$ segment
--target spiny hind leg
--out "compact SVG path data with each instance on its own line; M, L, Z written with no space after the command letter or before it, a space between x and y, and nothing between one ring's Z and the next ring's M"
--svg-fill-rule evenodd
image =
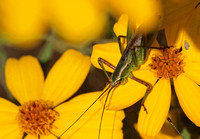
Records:
M147 88L146 92L142 100L141 105L144 109L144 112L145 110L148 115L148 113L147 109L144 104L144 103L147 97L151 91L153 87L151 83L150 85L150 83L145 81L141 79L136 77L132 74L132 77L130 77L131 79L136 81L146 86Z
M126 43L126 40L124 40L128 37L121 35L119 35L118 38L118 42L121 54L123 54L124 49L126 49L121 45L124 44ZM123 38L123 42L121 42L121 38Z
M150 93L152 89L153 88L151 84L149 83L147 87L147 89L141 103L142 107L143 106L145 112L146 110L147 115L148 113L147 109L144 104L144 103L147 97Z
M108 75L107 71L105 69L104 65L102 64L104 64L114 70L115 70L115 66L113 65L109 62L104 59L99 57L98 60L98 62L100 66L103 70L109 81L111 81L110 77Z

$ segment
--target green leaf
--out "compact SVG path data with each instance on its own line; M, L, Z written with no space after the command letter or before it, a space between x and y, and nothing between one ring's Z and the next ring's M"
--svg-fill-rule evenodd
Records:
M181 135L182 135L184 139L191 139L191 135L190 134L186 128L184 128L181 133Z
M5 65L7 57L6 53L2 50L4 49L0 49L0 80L3 86L4 84L5 86L5 82L4 73Z
M38 56L39 61L43 64L47 63L50 59L52 55L53 51L52 44L48 41L45 45L44 47L40 52Z
M7 57L5 52L1 49L0 50L0 69L5 66L6 61Z
M7 88L5 80L5 74L4 69L5 71L5 66L7 58L7 56L3 49L0 48L0 82L3 87L5 90L8 96L12 101L13 99L13 98L8 89Z

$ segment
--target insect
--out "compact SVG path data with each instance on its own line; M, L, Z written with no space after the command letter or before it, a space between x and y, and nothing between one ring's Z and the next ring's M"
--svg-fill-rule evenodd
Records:
M122 53L122 55L116 67L104 59L100 58L99 56L98 61L98 62L100 66L103 70L108 78L110 83L108 87L108 88L112 88L116 87L121 84L125 84L127 81L127 79L128 77L146 86L147 88L146 94L142 102L142 106L143 106L145 111L147 112L147 110L145 106L144 107L144 102L146 97L152 89L152 85L149 83L139 78L135 77L132 73L132 71L137 70L145 61L148 54L148 50L151 49L165 49L163 48L153 47L151 46L156 39L157 33L158 32L154 32L147 35L144 35L140 33L140 29L138 29L132 36L127 46L123 51L123 48L121 46L120 38L128 38L125 36L120 36L118 37L118 41L121 53ZM107 73L103 64L104 64L113 69L114 70L113 74L109 77Z
M152 85L151 84L140 79L135 77L132 73L132 71L138 69L141 64L143 64L146 58L148 51L149 48L161 49L156 47L151 47L152 43L156 40L157 32L154 32L147 35L143 35L140 30L142 30L139 28L131 37L129 42L126 48L123 50L120 40L121 38L125 38L130 39L125 36L119 36L118 39L119 44L122 55L116 68L111 64L107 61L101 58L98 59L99 65L103 68L106 75L109 79L110 83L109 85L99 97L81 114L78 119L77 119L57 138L61 138L63 134L69 130L97 101L108 91L108 94L106 98L105 105L104 103L99 130L99 137L97 138L100 138L101 125L103 117L106 102L109 95L109 92L115 87L116 87L121 84L125 84L127 82L127 78L129 77L134 80L135 80L144 85L148 87L147 91L146 95L147 94L151 91L152 87ZM113 69L114 71L111 77L108 77L108 75L104 68L103 64L107 65ZM142 104L146 112L148 112L147 111L144 105L144 99L142 103Z
M123 49L120 41L122 37L123 38L125 38L129 39L125 36L120 36L118 37L118 41L120 49L122 55L116 67L104 59L100 58L99 56L98 61L98 62L100 66L101 67L108 78L109 82L110 82L108 87L107 88L103 93L107 91L107 89L109 89L103 108L103 110L104 111L108 97L110 92L113 88L118 86L127 82L127 78L130 78L146 86L147 88L145 95L142 100L141 104L147 114L148 112L144 104L145 100L152 89L152 85L149 83L139 78L135 77L132 73L132 71L137 70L145 61L148 55L149 48L150 49L164 49L162 48L152 47L153 42L156 40L157 32L149 33L151 34L143 35L140 31L140 27L132 36L128 42L128 44L124 50ZM105 69L103 64L105 64L106 65L114 70L113 74L109 77ZM99 136L100 136L101 125L100 121ZM103 113L102 111L102 117L101 122L103 118Z

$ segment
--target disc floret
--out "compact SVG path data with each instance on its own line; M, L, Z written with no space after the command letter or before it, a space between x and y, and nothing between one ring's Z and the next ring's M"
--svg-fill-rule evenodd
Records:
M33 135L48 135L50 130L55 127L53 124L59 116L59 113L56 111L52 109L53 105L53 102L49 101L39 100L35 100L37 101L30 101L25 103L21 106L19 108L18 118L19 124L23 132Z
M166 79L175 78L179 76L180 74L184 72L184 68L183 70L184 65L182 53L179 52L179 49L168 48L163 50L161 55L156 55L152 57L152 63L150 64L149 65L152 71L153 70L156 74L156 76L160 78L160 77L164 77Z

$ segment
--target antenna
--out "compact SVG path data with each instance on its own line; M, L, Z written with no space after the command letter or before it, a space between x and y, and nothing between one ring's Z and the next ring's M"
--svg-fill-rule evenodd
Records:
M49 133L50 133L58 139L62 139L59 137L49 130L48 129Z
M101 126L102 124L103 116L105 109L106 103L108 99L108 97L110 93L110 92L113 88L113 86L110 87L112 88L110 88L106 97L105 102L103 106L102 114L101 117L99 129L98 139L100 139Z
M180 136L184 139L184 138L176 127L173 123L171 119L168 117L167 116L167 120L172 126Z

